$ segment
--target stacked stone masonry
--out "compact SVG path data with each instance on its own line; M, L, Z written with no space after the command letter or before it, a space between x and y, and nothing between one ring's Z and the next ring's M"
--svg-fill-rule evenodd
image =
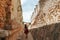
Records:
M57 24L46 25L42 27L36 28L31 30L31 34L32 34L34 40L60 40L60 23L55 23Z
M21 0L0 0L0 39L3 40L3 39L6 40L17 40L20 35L23 31L23 28L24 24L22 22L23 18L22 17L22 11L21 4Z
M33 19L31 23L31 27L33 28L37 26L40 27L45 26L43 25L48 25L56 23L60 23L60 0L39 0L39 4L38 4L40 8L39 11L37 11L37 13L34 12L36 11L32 12L35 13L33 14L32 19ZM36 17L34 14L38 14L37 15ZM34 9L37 10L38 8ZM35 16L35 18L33 17Z
M39 0L39 3L40 9L38 14L38 10L37 12L37 16L34 15L35 13L35 11L32 13L34 13L32 18L33 19L30 26L28 27L31 29L31 33L33 37L34 40L60 40L60 0ZM36 10L38 8L34 9ZM35 16L35 18L33 17Z

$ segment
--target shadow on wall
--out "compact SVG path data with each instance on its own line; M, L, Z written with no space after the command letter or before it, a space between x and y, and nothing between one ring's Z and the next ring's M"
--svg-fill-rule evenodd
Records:
M36 40L60 40L60 23L56 23L56 24L47 25L36 29L31 30L31 33L34 39L34 40L38 39Z

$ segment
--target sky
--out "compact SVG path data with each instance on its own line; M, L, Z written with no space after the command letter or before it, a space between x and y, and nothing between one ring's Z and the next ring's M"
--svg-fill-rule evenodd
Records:
M22 7L23 19L24 22L31 22L31 16L34 10L35 6L36 4L37 6L38 0L21 0Z

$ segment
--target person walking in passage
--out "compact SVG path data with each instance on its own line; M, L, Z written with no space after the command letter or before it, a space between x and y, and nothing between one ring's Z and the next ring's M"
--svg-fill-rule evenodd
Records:
M26 36L27 39L28 37L28 35L29 31L26 24L25 23L25 27L24 32Z

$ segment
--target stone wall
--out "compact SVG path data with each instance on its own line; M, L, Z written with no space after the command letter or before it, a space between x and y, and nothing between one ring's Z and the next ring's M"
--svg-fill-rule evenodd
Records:
M3 27L5 28L3 29L9 29L13 28L13 29L21 26L19 25L22 24L22 18L23 20L22 15L22 10L20 0L0 0L0 18L1 22L0 23L0 27L4 28ZM17 27L17 25L18 25L18 26ZM9 26L9 27L8 28L8 26Z
M39 7L40 7L39 13L37 13L37 16L36 16L33 14L35 16L35 19L32 20L32 22L31 22L31 28L38 28L38 27L41 27L46 25L54 24L54 23L60 23L60 0L40 0L39 3L40 6ZM38 9L36 8L36 9ZM35 11L34 11L35 12ZM38 11L37 12L38 12ZM33 17L32 17L33 18ZM34 21L33 21L34 20Z
M38 12L36 17L35 15L35 18L34 23L29 26L30 30L31 28L31 33L34 39L35 40L60 40L60 0L40 0L39 3L40 7L39 14ZM32 20L31 24L33 22ZM32 18L33 18L33 17L32 16Z
M0 0L0 38L4 38L7 40L17 40L20 35L23 31L24 24L22 22L23 18L22 17L22 12L21 1L19 0ZM3 36L4 37L2 37L2 36Z
M39 28L33 29L31 31L32 37L33 35L34 40L60 40L60 23L56 23L56 24L47 25Z
M4 25L6 18L6 12L5 7L7 6L6 2L8 1L4 0L0 0L0 28L3 28L4 26Z

